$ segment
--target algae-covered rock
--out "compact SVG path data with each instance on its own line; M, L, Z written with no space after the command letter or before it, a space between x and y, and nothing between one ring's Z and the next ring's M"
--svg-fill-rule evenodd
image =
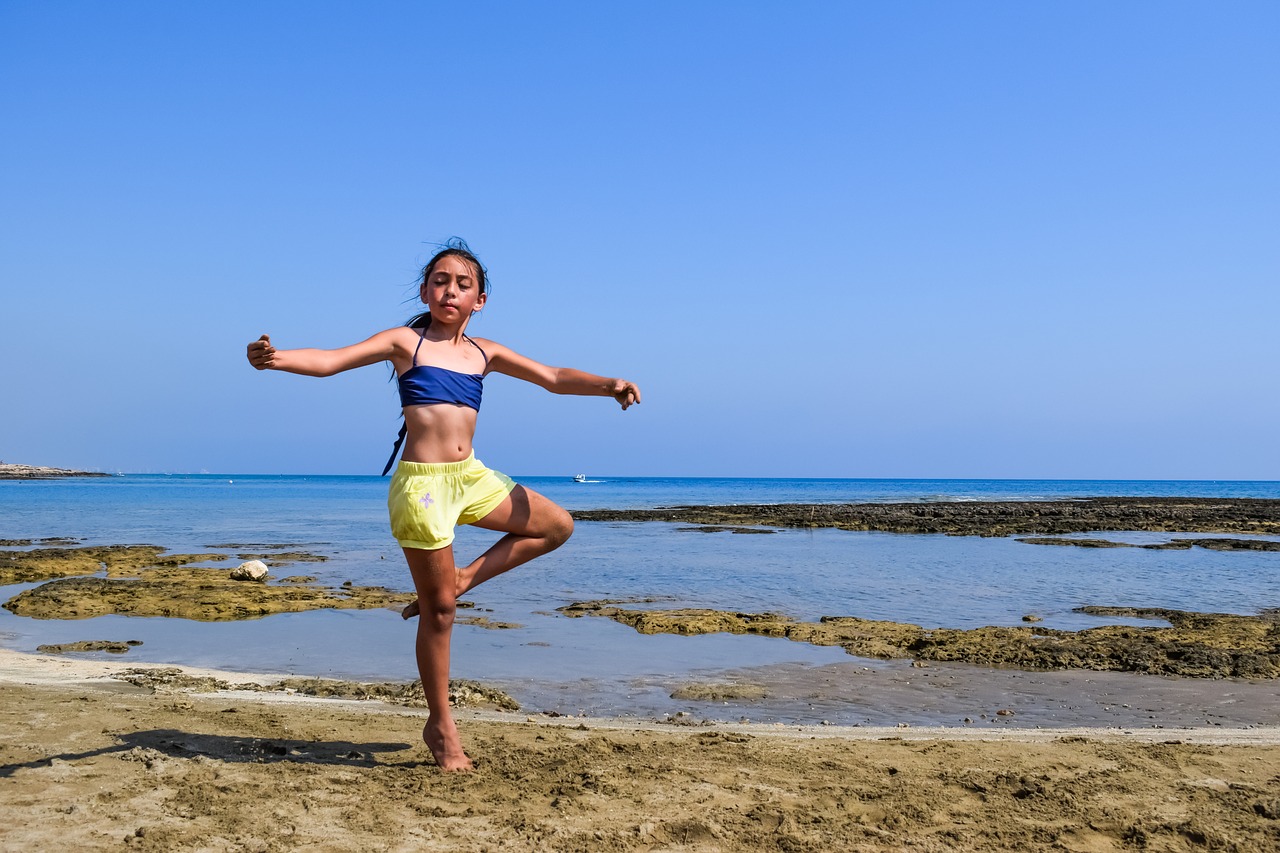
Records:
M158 692L212 692L228 690L258 692L287 692L323 698L362 700L375 700L412 707L427 707L420 681L369 683L316 678L292 677L265 684L256 682L234 683L211 676L193 676L176 667L148 667L124 670L114 675L117 679ZM449 684L449 702L456 707L488 707L503 710L519 710L519 704L505 692L468 679L450 679Z
M457 624L463 624L490 630L503 630L518 629L524 627L522 624L493 620L485 616L457 616L456 619Z
M111 545L61 548L41 548L24 551L0 552L0 585L32 582L47 579L97 574L105 572L109 575L128 575L146 567L165 565L184 565L195 562L225 560L227 555L215 554L179 554L162 556L167 549L152 545Z
M413 707L428 707L420 681L367 683L314 678L288 678L271 687L271 689L284 690L325 698L372 699ZM519 704L505 692L468 679L450 679L449 684L449 702L456 707L489 707L504 710L519 710Z
M2 606L17 615L43 619L79 619L110 614L175 617L203 621L221 621L257 618L277 613L326 609L367 609L401 606L416 599L412 593L396 593L381 587L330 587L318 585L241 583L230 579L226 572L205 568L168 568L144 570L135 578L76 577L53 580L17 595Z
M1018 538L1017 542L1038 545L1071 546L1085 548L1118 548L1133 547L1128 543L1118 542L1110 540L1087 538L1040 537Z
M362 609L401 606L415 599L411 593L395 593L380 587L359 587L348 583L337 589L317 584L314 577L294 576L285 587L265 583L267 566L256 560L241 565L246 577L260 581L250 585L232 580L230 573L192 564L227 560L226 553L168 554L164 548L152 545L114 545L89 547L45 548L16 552L0 552L0 584L49 580L40 586L21 593L2 606L18 615L44 619L78 619L110 614L177 617L205 621L248 619L277 613L329 608ZM325 559L300 552L274 553L276 565L287 559Z
M1034 626L965 629L926 629L918 625L847 617L824 617L818 622L797 621L778 614L757 614L698 609L662 611L625 608L608 601L576 603L559 609L567 616L605 616L647 634L664 633L694 635L723 632L778 637L821 646L840 646L852 655L887 659L905 658L1039 669L1081 669L1125 671L1196 677L1280 678L1280 616L1270 611L1257 616L1185 612L1165 609L1085 607L1078 610L1095 615L1163 619L1170 625L1142 627L1111 625L1071 632Z
M777 531L771 529L754 527L708 525L700 525L700 526L676 528L676 532L689 532L716 533L727 532L737 534L772 534Z
M732 700L741 701L761 700L768 697L768 691L763 686L752 684L715 684L696 683L683 685L670 694L670 698L679 700L694 701L720 702Z
M59 547L36 548L22 551L0 551L0 585L32 582L57 578L105 574L109 577L135 577L142 569L186 566L203 562L221 562L230 558L226 553L169 554L165 548L153 545L108 545L104 546ZM283 566L296 562L320 562L329 559L323 555L299 551L281 551L264 555L240 554L240 558L245 561L265 563L264 568ZM41 544L70 544L73 540L62 538L36 540ZM36 543L32 540L3 540L11 544L29 545ZM274 546L258 546L266 549Z
M869 504L803 504L684 506L644 509L574 511L572 515L579 521L656 521L688 523L726 527L765 526L800 528L836 528L845 530L992 536L1020 534L1057 535L1095 531L1141 531L1256 534L1280 534L1280 499L1098 497L1074 500L881 503Z
M236 555L240 560L264 562L267 567L278 567L300 562L324 562L328 560L328 556L302 551L278 551L270 553L240 553Z
M25 547L39 544L51 546L55 545L62 546L73 545L81 540L69 537L47 537L39 539L0 539L0 547Z
M1038 545L1071 546L1089 548L1140 548L1150 550L1188 550L1195 547L1218 551L1280 551L1280 541L1264 539L1208 538L1175 538L1165 542L1143 544L1139 545L1102 539L1054 537L1029 537L1016 539L1020 542Z
M1175 539L1165 545L1170 547L1179 548L1194 546L1210 550L1225 551L1280 551L1280 541L1261 539L1244 540L1231 538L1199 538L1197 539ZM1145 548L1159 548L1161 545L1146 545Z
M255 682L239 683L232 683L210 676L193 676L177 667L143 667L122 670L113 674L113 678L157 692L192 692L199 693L226 690L241 690L260 691L265 689L263 685Z
M131 647L142 645L142 640L117 641L97 640L99 641L79 641L70 643L54 644L44 644L37 647L37 652L49 654L61 654L73 652L90 652L103 651L118 654L126 653Z

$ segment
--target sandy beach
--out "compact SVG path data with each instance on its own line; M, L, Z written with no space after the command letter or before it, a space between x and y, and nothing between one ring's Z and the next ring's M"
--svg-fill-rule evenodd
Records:
M441 775L417 736L425 711L369 701L320 699L293 694L142 686L121 679L135 664L0 652L0 806L8 817L0 831L2 849L259 850L597 851L952 850L1271 850L1280 845L1280 727L1014 729L805 727L639 723L462 709L463 739L478 765L474 774ZM279 678L190 670L186 673L235 683Z

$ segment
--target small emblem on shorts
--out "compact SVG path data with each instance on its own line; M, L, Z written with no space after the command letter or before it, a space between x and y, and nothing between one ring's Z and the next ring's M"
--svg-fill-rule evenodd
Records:
M430 493L426 493L417 501L425 507L431 506L434 502L434 501Z

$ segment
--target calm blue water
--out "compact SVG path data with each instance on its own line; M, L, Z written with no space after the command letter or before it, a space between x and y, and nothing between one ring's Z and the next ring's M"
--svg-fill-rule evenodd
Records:
M785 530L769 535L687 532L670 523L580 523L566 547L472 592L478 613L524 627L500 631L460 625L455 633L453 674L503 685L533 707L611 713L631 708L653 680L748 665L795 662L813 665L850 660L842 651L750 637L646 637L604 619L569 619L554 613L564 603L597 598L657 598L661 605L783 612L804 620L838 614L960 628L1020 623L1023 614L1040 614L1046 626L1075 629L1103 623L1070 611L1083 604L1150 606L1246 613L1280 605L1280 553L1055 548L1022 544L1011 539ZM384 478L346 476L128 475L113 478L0 482L0 540L74 535L88 544L151 543L179 552L220 550L210 547L291 543L330 558L275 572L411 590L402 556L386 529ZM130 659L252 670L357 678L413 679L413 628L389 611L288 614L235 624L115 617L70 622L22 619L0 609L0 645L26 651L41 643L94 639L142 639ZM567 478L517 478L570 509L635 508L691 504L1001 500L1101 496L1202 496L1280 498L1280 482L919 480L825 480L598 478L581 485ZM497 535L463 527L455 545L460 560L472 558ZM1166 535L1135 533L1122 537L1133 542L1162 541ZM0 587L0 601L27 587Z

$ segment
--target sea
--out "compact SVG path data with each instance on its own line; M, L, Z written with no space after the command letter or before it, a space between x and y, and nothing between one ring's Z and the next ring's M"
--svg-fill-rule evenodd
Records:
M1113 623L1154 624L1078 614L1082 605L1134 606L1248 614L1280 606L1280 552L1042 547L1007 538L778 529L770 535L700 532L688 525L662 522L578 522L573 538L559 550L487 583L465 597L475 606L459 612L518 627L497 629L459 623L452 642L452 675L503 688L527 708L556 713L612 716L673 713L673 685L721 680L746 666L822 667L853 660L841 650L748 635L647 636L602 617L567 617L557 609L574 602L607 599L660 608L693 607L782 614L803 620L848 616L957 628L1021 624L1032 614L1046 627L1074 630ZM252 553L283 544L327 558L275 570L275 575L310 574L327 584L378 585L409 592L413 584L385 520L386 479L366 476L129 475L0 482L0 539L76 538L83 544L153 544L177 553ZM127 653L131 661L376 682L415 679L414 626L390 610L323 610L236 622L109 616L80 620L36 620L0 610L0 647L31 653L41 644L93 640L142 641ZM738 504L1068 500L1096 496L1182 496L1280 499L1280 482L677 478L589 476L583 483L566 476L516 478L571 510ZM464 526L454 542L458 560L469 560L495 541L497 534ZM1139 544L1166 540L1177 534L1107 533L1106 538ZM36 584L0 586L1 602ZM863 668L885 663L857 660Z

